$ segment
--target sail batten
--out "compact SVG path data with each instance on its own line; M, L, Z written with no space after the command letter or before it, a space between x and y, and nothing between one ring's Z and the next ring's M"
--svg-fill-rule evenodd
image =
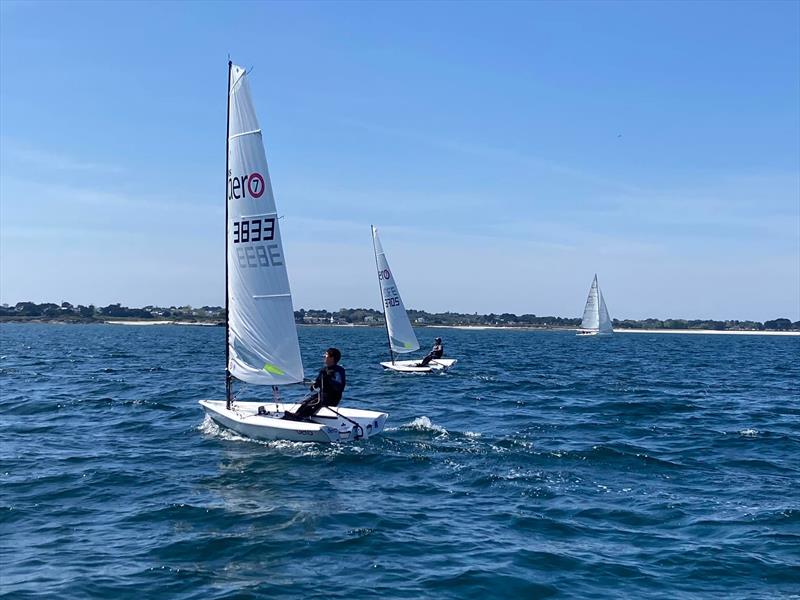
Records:
M257 134L261 134L261 130L257 128L257 130L242 132L229 137L229 141L240 137Z
M227 255L229 324L229 371L235 378L252 384L273 385L295 383L303 380L303 369L294 317L294 313L279 223L261 132L252 101L245 70L232 64L233 78L230 88L228 178L227 196L228 210L228 251Z
M419 349L419 344L412 327L400 295L396 281L387 261L386 256L379 238L377 228L373 226L372 230L373 242L376 260L377 274L381 291L381 297L390 347L393 352L400 353L414 352Z

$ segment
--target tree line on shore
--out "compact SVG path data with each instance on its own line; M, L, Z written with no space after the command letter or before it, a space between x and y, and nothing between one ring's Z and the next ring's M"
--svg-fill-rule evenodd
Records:
M190 306L172 307L161 307L149 305L142 308L131 308L118 303L105 306L85 305L74 305L68 302L63 302L59 304L50 303L19 302L12 306L4 304L0 308L0 318L6 320L23 319L55 320L81 322L104 321L109 319L176 320L225 320L225 311L223 307L215 306L204 306L200 308L194 308Z
M102 322L110 319L173 320L204 322L220 322L225 320L225 308L218 306L205 306L197 308L188 305L164 307L150 305L140 308L131 308L117 303L99 307L92 305L74 305L68 302L50 303L19 302L12 306L5 304L0 307L0 321L27 321ZM415 326L492 326L558 328L574 328L580 325L581 319L529 314L518 315L511 313L470 314L453 312L431 313L419 310L409 309L407 314ZM779 318L763 322L731 320L673 319L650 319L641 320L613 319L614 328L631 329L686 329L772 331L800 331L800 321L794 322L786 318ZM383 312L368 308L344 308L337 311L330 311L319 309L301 309L294 311L295 321L299 324L382 325L384 321Z

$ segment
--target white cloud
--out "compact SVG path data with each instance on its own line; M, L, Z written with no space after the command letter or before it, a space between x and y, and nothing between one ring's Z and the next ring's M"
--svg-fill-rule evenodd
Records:
M62 171L87 172L101 172L107 174L120 174L126 170L121 166L77 158L66 154L37 148L3 136L0 140L4 160L21 163L27 168L47 173L53 170Z

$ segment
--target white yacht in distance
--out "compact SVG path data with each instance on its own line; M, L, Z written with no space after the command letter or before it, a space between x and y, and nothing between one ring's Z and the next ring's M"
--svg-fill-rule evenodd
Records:
M577 331L577 336L609 335L613 333L612 324L606 305L595 274L586 303L580 328Z

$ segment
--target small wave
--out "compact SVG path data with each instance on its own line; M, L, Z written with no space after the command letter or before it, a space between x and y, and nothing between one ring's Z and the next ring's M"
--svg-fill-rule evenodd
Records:
M261 446L273 450L294 452L301 456L332 456L347 452L351 454L361 454L364 450L362 446L351 444L322 444L314 442L306 442L283 440L260 440L244 436L234 431L221 426L206 415L203 421L198 425L197 430L205 435L226 441L239 442L245 442Z
M739 431L739 434L744 437L749 437L753 438L757 436L759 432L755 429L750 428Z
M171 411L175 410L175 406L158 401L145 399L127 399L118 401L122 406L143 407L149 410L160 410Z
M229 429L222 427L207 415L205 415L204 419L196 429L205 435L228 441L241 441L268 445L270 442L261 441L241 435ZM303 444L303 442L296 442L296 443ZM291 444L295 442L286 442Z
M536 480L536 481L544 479L543 471L524 469L514 467L505 473L498 473L490 475L490 479L503 481L526 480Z
M588 461L599 464L630 461L644 465L666 468L682 468L681 464L669 460L656 457L632 446L625 448L616 447L600 444L584 450L551 450L546 454L554 458L571 460Z
M429 417L425 416L415 418L412 422L399 427L402 429L408 429L420 431L432 431L444 435L448 435L448 431L443 427L432 422Z
M368 527L359 527L361 528L356 528L348 530L347 533L350 536L358 538L365 537L372 534L376 531L374 528Z

